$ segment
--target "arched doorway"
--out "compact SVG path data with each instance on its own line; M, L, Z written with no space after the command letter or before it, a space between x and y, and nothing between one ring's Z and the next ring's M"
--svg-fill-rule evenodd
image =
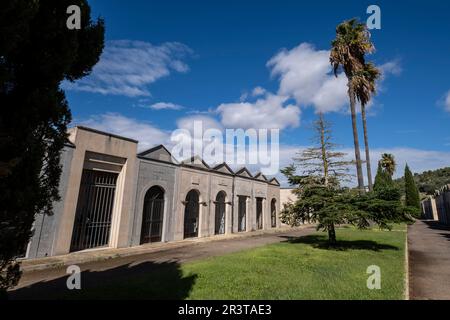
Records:
M184 238L189 238L198 237L199 217L199 195L196 190L192 190L187 194L185 203L184 222Z
M272 228L276 228L277 227L277 223L276 212L277 214L276 205L276 199L272 199L271 204L271 224Z
M164 190L158 186L154 186L148 190L144 198L143 215L141 234L141 244L161 241L162 237L162 231L164 211Z
M215 234L217 235L221 234L225 234L225 226L226 218L225 213L226 209L225 204L226 194L222 191L217 194L217 195L215 203Z

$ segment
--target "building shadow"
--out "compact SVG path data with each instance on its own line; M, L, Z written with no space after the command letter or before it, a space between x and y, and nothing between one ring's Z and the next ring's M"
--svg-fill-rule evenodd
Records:
M427 224L429 228L437 230L443 230L450 231L450 226L441 224L440 222L433 220L421 220L426 224Z
M8 292L9 299L14 300L128 300L134 299L143 300L180 300L188 297L195 283L197 276L194 274L184 275L178 262L163 262L159 263L151 262L144 262L136 265L128 264L101 271L87 270L81 272L81 290L69 290L66 283L69 275L52 280L40 282Z
M285 237L287 242L294 244L306 244L314 248L322 249L327 250L342 251L355 250L368 250L377 252L383 250L399 250L399 248L395 246L387 244L380 243L375 241L367 240L341 240L337 239L337 244L331 245L328 241L327 236L323 235L318 235L314 234L301 237Z

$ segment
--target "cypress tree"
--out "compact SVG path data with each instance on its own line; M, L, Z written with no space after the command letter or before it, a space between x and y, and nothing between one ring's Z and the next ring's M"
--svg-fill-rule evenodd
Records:
M408 206L415 207L420 209L420 197L419 192L412 173L409 168L406 164L404 177L405 183L405 205Z
M377 174L376 175L374 185L374 191L378 191L387 187L389 187L393 186L393 183L391 175L385 171L380 160L378 164Z

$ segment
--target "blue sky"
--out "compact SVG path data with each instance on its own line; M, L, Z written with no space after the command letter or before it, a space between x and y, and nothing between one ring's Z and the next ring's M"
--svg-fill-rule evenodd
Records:
M374 3L381 8L381 30L372 30L372 38L378 51L368 57L384 71L384 78L379 84L379 91L370 109L369 126L370 145L375 159L383 151L395 153L401 167L407 160L415 172L450 165L450 80L450 18L450 3L446 1L266 1L142 1L90 0L93 17L102 16L106 22L106 49L101 61L90 77L65 88L73 114L74 124L81 123L143 140L142 147L165 142L171 131L200 116L212 126L231 127L263 127L273 125L281 128L282 164L287 164L294 150L308 145L311 133L308 127L318 110L327 111L326 117L334 123L334 140L350 151L353 145L351 124L342 92L343 79L334 79L323 64L338 22L357 16L363 21L367 20L366 8Z

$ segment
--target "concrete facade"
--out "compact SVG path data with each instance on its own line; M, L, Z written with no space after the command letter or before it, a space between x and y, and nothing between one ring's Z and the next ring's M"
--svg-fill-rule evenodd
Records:
M446 225L450 225L450 185L446 185L436 192L434 196L430 196L429 198L421 202L422 208L422 212L425 218L437 221L441 223Z
M54 205L53 215L38 215L33 228L34 234L28 247L27 258L34 258L66 254L75 251L72 246L75 223L81 207L88 207L80 191L83 183L82 177L85 172L104 172L118 175L114 188L114 196L111 208L110 226L107 244L101 248L120 248L140 245L142 241L141 233L145 228L144 222L145 201L150 189L156 187L163 193L162 225L159 230L161 242L184 240L185 218L187 196L193 189L198 195L198 237L215 236L216 206L222 205L223 211L224 223L220 224L222 234L238 233L238 213L239 197L246 197L246 228L243 232L250 232L257 229L256 208L262 206L262 230L279 227L280 197L279 183L275 179L269 180L262 174L253 175L245 168L235 172L224 163L212 168L198 157L179 163L173 159L169 151L162 145L137 154L137 141L84 127L74 127L69 133L70 144L63 151L61 160L63 169L60 186L61 200ZM272 211L276 220L273 227ZM222 202L216 202L220 193Z

